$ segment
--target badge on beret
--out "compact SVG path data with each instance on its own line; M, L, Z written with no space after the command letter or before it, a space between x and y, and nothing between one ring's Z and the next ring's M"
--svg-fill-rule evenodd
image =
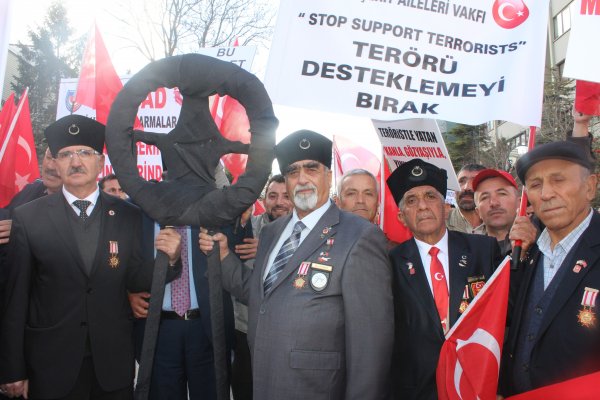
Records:
M423 170L420 166L416 166L411 170L411 174L416 177L418 177L422 175L424 171Z
M596 303L596 299L598 294L599 289L590 288L586 287L585 286L581 304L582 308L579 312L577 317L579 322L581 326L589 328L594 326L596 322L596 316L594 311Z
M310 148L311 144L309 140L304 138L299 143L299 147L304 150L306 150Z
M113 269L117 268L119 266L118 249L118 242L116 241L109 241L109 266Z
M68 128L68 130L69 134L74 135L76 135L80 133L80 129L78 125L74 124L71 124Z

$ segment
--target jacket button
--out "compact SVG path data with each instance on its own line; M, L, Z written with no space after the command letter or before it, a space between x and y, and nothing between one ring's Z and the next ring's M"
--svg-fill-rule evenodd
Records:
M267 309L263 306L261 306L259 312L261 314L265 314L266 310Z
M527 336L527 340L532 341L535 339L535 335L533 334L528 334Z
M86 327L87 326L87 322L84 321L80 323L81 328L82 327Z
M524 372L528 372L529 370L529 365L527 364L523 364L523 370Z
M92 288L87 288L86 291L87 294L91 294L92 292Z
M544 310L540 307L536 307L534 311L539 315L541 315L543 311Z

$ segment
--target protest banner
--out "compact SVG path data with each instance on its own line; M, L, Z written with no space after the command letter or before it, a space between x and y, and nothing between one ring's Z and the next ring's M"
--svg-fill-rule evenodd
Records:
M540 125L543 87L548 1L484 0L475 3L467 0L330 0L326 2L315 0L296 1L282 0L268 64L265 83L273 102L277 104L343 113L383 120L393 120L422 117L440 119L470 124L478 124L491 120L505 120L524 125Z
M448 190L460 191L457 178L443 138L436 121L429 119L411 119L409 120L388 121L372 120L373 124L382 144L383 152L392 172L400 165L414 158L419 158L447 171L448 177Z
M575 0L573 4L570 8L571 12L571 29L569 35L569 42L565 61L564 76L576 79L600 83L600 69L594 66L600 65L600 54L595 43L600 34L600 0Z
M177 88L160 88L150 93L140 105L138 113L138 118L144 130L159 133L169 133L177 123L183 99ZM96 119L95 109L75 103L74 98L77 87L78 79L62 79L60 84L57 108L57 119L70 114L77 114ZM153 179L160 180L163 171L160 153L157 147L137 142L137 164L140 176L148 180ZM251 67L256 49L253 45L246 47L230 47L201 49L200 53L234 63L247 70ZM113 173L113 168L107 155L105 165L99 177ZM121 77L124 86L130 77Z

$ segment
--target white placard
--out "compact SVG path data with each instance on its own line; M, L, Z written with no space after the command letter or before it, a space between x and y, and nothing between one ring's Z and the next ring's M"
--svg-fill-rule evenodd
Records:
M526 0L527 5L519 0L347 0L282 0L268 64L265 82L268 91L275 104L337 112L383 120L415 118L432 118L478 125L490 120L505 120L524 125L540 125L543 88L548 0Z
M600 36L600 0L575 0L573 6L571 6L571 28L565 63L564 75L571 78L595 82L600 82L600 51L598 51L597 41Z
M383 153L392 171L405 162L415 158L419 158L438 167L446 170L448 175L448 189L457 191L461 190L443 138L436 121L429 119L411 119L409 120L390 121L372 120L373 124L382 144Z

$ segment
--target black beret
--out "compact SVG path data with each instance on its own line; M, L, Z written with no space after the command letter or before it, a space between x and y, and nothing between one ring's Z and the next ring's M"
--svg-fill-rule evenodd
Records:
M528 170L535 164L543 160L550 159L557 159L569 161L580 165L591 171L593 168L589 155L589 151L578 145L569 141L558 141L541 145L536 147L518 159L516 166L517 174L522 183L525 183L525 178Z
M428 185L433 187L441 193L445 198L447 190L447 171L432 164L426 162L418 158L409 161L398 167L388 178L386 182L394 198L397 205L406 192L415 187Z
M282 174L284 174L289 166L295 162L302 160L314 160L319 162L331 169L332 155L332 141L320 134L309 130L299 130L289 135L276 145L275 150L275 154Z
M105 126L93 119L79 115L73 114L64 117L56 121L47 127L44 132L50 151L54 157L63 148L71 146L82 145L90 147L102 154L104 145L105 135Z

